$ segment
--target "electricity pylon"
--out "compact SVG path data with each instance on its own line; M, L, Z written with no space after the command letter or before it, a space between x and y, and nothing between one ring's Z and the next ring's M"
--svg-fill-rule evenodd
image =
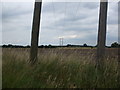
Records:
M60 46L63 46L63 41L64 39L63 38L59 38L60 40Z

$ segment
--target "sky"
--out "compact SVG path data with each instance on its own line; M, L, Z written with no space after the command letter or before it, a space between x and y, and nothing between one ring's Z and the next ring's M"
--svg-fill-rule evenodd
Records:
M82 44L87 43L89 45L96 45L97 43L98 26L99 16L99 2L44 2L42 5L42 11L40 28L39 37L39 45L50 45L48 44L55 45L59 45L59 40L61 37L64 38L64 42L63 40L64 45L71 44L80 45L84 45ZM2 5L0 2L0 8L2 6L2 10L0 9L0 17L0 22L2 25L0 23L0 28L2 27L2 32L1 29L2 35L2 44L6 44L23 45L30 45L31 43L31 36L32 26L33 16L34 6L34 2L2 2ZM118 3L116 2L109 2L108 9L107 28L107 29L106 45L111 45L111 43L119 41L118 40Z

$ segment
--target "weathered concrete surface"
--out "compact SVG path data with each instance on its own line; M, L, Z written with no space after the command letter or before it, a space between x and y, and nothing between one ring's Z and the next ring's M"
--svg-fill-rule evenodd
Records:
M38 38L39 40L39 34L40 20L41 10L42 6L42 2L35 2L34 14L33 19L32 33L31 41L31 45L30 56L30 61L31 63L35 63L37 59L38 45L38 40L39 42Z

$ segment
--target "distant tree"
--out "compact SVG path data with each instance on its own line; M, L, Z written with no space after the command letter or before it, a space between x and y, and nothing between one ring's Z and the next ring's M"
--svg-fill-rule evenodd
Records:
M71 47L72 45L71 44L67 44L67 47Z
M8 47L13 47L13 45L12 44L8 44Z
M50 44L47 46L50 48L53 46Z
M8 46L6 45L1 46L4 48L5 48Z
M84 47L88 47L87 46L86 42L85 44L83 44Z
M120 47L120 43L119 45L117 42L115 42L111 44L111 47Z
M46 45L43 47L48 48L48 46Z
M29 44L28 46L27 44L26 48L30 48Z
M44 48L44 45L39 46L42 48Z

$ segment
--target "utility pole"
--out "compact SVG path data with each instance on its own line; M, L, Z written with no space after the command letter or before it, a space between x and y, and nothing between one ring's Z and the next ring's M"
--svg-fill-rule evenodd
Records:
M106 33L107 19L107 14L108 0L101 0L100 3L100 8L99 21L98 34L98 38L97 51L97 64L101 64L99 63L103 61L100 61L104 58L105 52L106 37Z
M42 5L42 0L41 1L41 2L37 2L37 0L35 2L34 12L33 19L32 32L31 39L31 43L30 56L30 63L33 64L37 61L38 45L38 43L39 39L38 41L39 37L39 33L40 21L41 13Z

